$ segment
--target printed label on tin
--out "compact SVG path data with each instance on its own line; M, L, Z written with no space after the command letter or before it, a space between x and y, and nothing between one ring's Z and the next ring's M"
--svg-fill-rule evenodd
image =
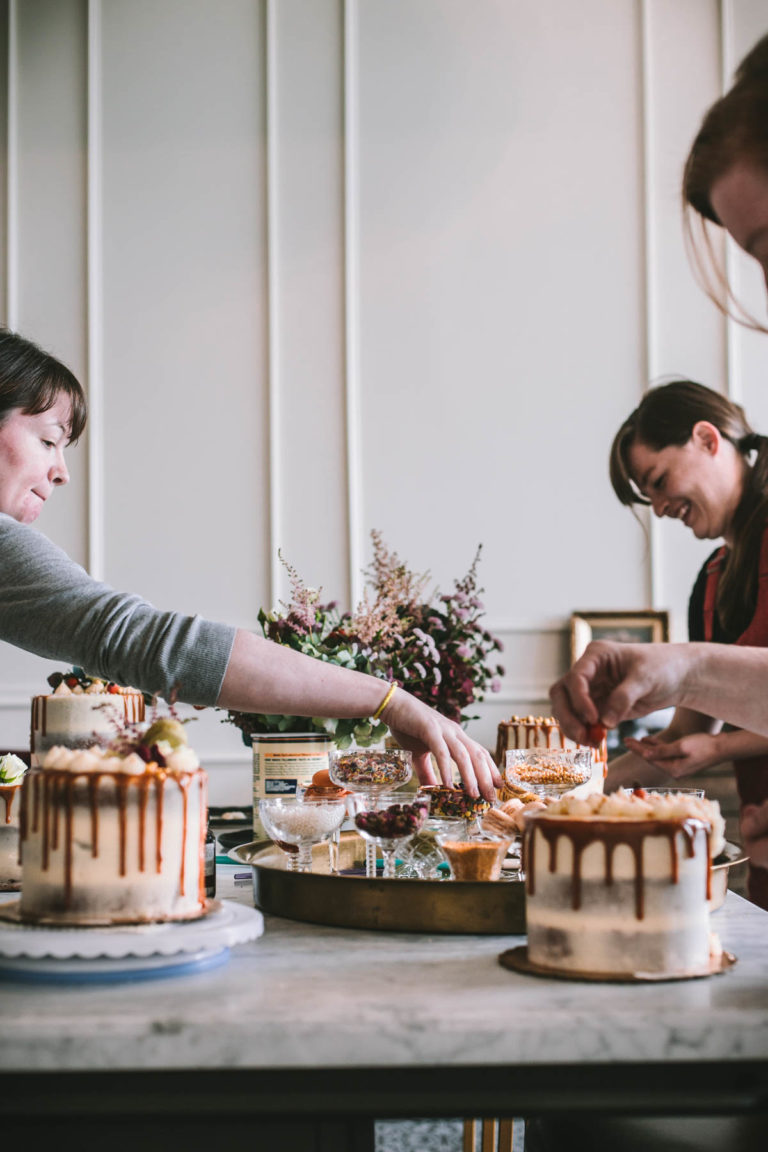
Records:
M307 786L316 772L328 769L332 739L318 734L269 737L253 737L253 829L255 839L268 838L258 815L258 802L262 797L283 795L288 796L295 795L299 789Z

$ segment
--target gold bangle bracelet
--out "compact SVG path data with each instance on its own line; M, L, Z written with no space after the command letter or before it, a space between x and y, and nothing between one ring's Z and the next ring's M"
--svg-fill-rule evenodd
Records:
M392 683L384 698L372 717L374 721L378 720L381 716L386 708L395 692L397 687L397 683Z

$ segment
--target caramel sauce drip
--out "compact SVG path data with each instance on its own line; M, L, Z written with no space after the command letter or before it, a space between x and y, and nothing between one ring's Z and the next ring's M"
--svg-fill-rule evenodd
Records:
M182 795L182 845L187 845L189 814L189 789L196 780L200 798L200 825L195 829L200 844L197 888L202 902L205 896L204 851L203 843L207 818L207 779L203 769L177 776L160 771L137 775L113 771L80 773L64 770L33 768L28 771L23 781L20 812L20 852L30 833L42 830L42 871L49 870L51 853L59 849L62 822L64 841L64 884L66 905L71 904L74 833L75 786L78 780L87 784L93 859L98 857L100 836L99 804L102 781L112 781L117 793L117 809L119 829L119 876L125 876L127 869L128 835L128 804L131 791L138 791L137 854L140 872L146 871L146 816L150 789L154 789L156 806L155 822L156 838L155 871L159 874L162 869L163 810L166 787L177 785ZM180 894L186 894L186 851L182 850L179 883Z
M20 788L20 784L15 784L11 785L0 785L0 798L4 801L5 811L4 823L9 824L12 822L12 811L15 797Z
M702 828L706 833L707 868L706 873L706 899L711 899L711 827L707 822L692 817L682 820L596 820L560 818L549 820L539 818L531 821L524 835L522 864L526 877L526 890L529 895L535 895L535 873L532 839L537 828L548 846L548 872L554 873L556 866L558 840L563 836L571 841L573 852L572 887L571 896L572 908L577 911L581 906L581 867L583 853L591 843L603 842L605 854L605 885L613 885L613 855L618 844L626 844L634 858L635 917L641 921L644 917L645 877L643 867L643 850L645 839L650 836L664 836L668 839L670 852L670 881L675 884L679 883L680 864L678 850L677 833L683 836L685 854L689 858L695 857L695 834Z

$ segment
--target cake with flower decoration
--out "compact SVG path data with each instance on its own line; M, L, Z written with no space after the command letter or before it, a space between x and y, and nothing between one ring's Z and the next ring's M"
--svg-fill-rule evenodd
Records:
M14 891L19 889L21 874L19 859L19 819L20 795L23 778L27 770L27 765L19 756L10 753L0 756L0 891Z
M25 920L57 925L110 925L193 919L205 913L204 843L207 823L207 777L187 739L182 722L172 716L156 719L141 732L137 726L127 727L110 745L76 749L59 746L47 750L40 764L29 769L23 782L20 811L21 879L20 917Z
M570 749L581 747L565 735L556 719L551 717L529 715L525 717L514 715L508 720L500 722L497 729L497 739L494 760L503 773L506 751L514 749ZM589 791L602 790L602 783L607 770L607 745L605 729L595 733L595 738L591 743L593 763L592 779L590 784L584 785L578 790L582 793ZM507 790L502 793L502 799L507 799L512 793Z
M145 698L141 692L85 673L81 668L76 667L66 672L54 672L48 677L51 693L32 697L30 742L31 762L33 766L39 765L48 750L56 746L72 748L85 748L109 739L122 724L141 723L145 717Z
M582 799L568 794L527 818L523 838L523 866L526 878L526 913L529 961L539 967L567 973L603 976L694 975L708 971L712 944L709 926L711 860L724 848L724 823L718 803L683 793L658 794L638 789L631 793L620 789L610 795L593 794Z

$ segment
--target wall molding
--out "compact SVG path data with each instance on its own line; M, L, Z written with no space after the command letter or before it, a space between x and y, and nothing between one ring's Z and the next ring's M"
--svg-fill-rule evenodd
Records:
M8 0L7 14L8 22L7 99L6 222L6 263L5 267L6 323L9 329L17 331L19 319L18 254L18 17L17 0Z
M344 391L345 395L348 547L348 575L351 605L359 603L363 596L364 545L362 519L362 493L363 489L360 357L359 265L360 253L359 214L359 45L357 0L343 0L343 215L344 271Z
M277 553L277 542L282 539L282 456L280 440L281 409L280 396L281 374L279 309L279 232L278 89L277 0L267 0L265 11L264 62L264 88L266 127L266 237L267 259L266 263L268 320L267 325L267 392L268 458L269 521L268 526L269 576L268 604L276 604L280 597L281 566Z
M88 485L87 516L88 570L95 579L104 580L105 572L104 435L103 286L103 151L102 118L103 91L102 86L102 0L88 0L87 21L87 170L86 238L87 248L86 298L87 328L87 366L89 422L87 459Z

